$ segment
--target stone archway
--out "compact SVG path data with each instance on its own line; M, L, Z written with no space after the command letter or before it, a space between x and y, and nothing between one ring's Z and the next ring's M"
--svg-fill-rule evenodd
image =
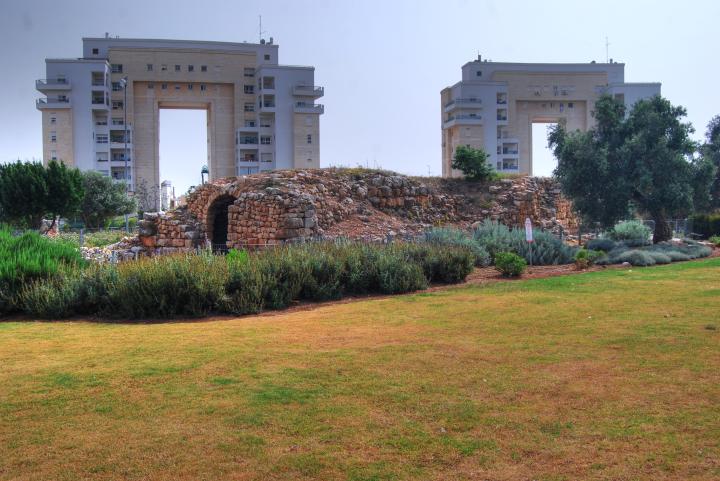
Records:
M215 198L208 208L206 219L207 219L206 228L207 237L211 244L213 251L218 252L227 252L228 248L228 238L229 216L228 207L236 201L235 197L225 194Z

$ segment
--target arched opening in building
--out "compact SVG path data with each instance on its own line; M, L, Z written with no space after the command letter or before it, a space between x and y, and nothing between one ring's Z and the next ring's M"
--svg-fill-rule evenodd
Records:
M213 252L227 252L228 248L227 244L228 238L229 215L228 208L236 199L229 195L222 195L213 201L208 210L207 223L207 234L212 246Z

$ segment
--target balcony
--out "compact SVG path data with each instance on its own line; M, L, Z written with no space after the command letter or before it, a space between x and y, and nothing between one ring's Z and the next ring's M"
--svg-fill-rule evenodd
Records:
M293 89L293 95L298 96L304 96L316 98L322 97L324 94L324 87L314 86L296 85Z
M482 109L482 103L481 99L473 98L459 98L451 101L444 106L444 112L447 113L460 108L467 109Z
M67 79L63 78L58 78L54 79L42 79L36 80L36 89L39 91L44 93L48 91L67 90L71 90L71 84Z
M447 118L443 123L443 128L448 128L452 127L456 125L483 125L482 116L476 115L466 115L462 114L464 115L448 116Z
M247 136L239 135L237 138L237 142L238 148L243 149L257 149L259 144L258 137L256 136Z
M91 99L92 109L95 110L107 110L109 104L107 100L103 97L99 97L93 96Z
M276 105L274 101L269 101L268 100L260 102L260 107L259 111L263 113L275 113L276 111Z
M324 114L324 105L320 104L316 104L307 102L297 102L294 106L294 112L297 113Z
M49 109L71 108L71 103L69 98L57 97L48 97L46 98L41 98L36 100L36 108L40 110Z

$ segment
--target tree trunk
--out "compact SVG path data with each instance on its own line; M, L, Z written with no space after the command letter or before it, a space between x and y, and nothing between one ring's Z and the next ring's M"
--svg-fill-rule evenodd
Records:
M666 241L671 240L673 232L671 227L663 215L654 215L653 218L655 225L653 237L653 243L657 244L657 243Z

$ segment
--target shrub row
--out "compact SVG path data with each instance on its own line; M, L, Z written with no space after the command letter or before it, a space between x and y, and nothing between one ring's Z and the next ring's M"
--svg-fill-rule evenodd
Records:
M353 294L410 292L427 287L429 282L448 283L461 282L472 270L476 258L468 248L427 244L396 244L388 246L348 243L278 247L251 255L234 252L226 258L209 254L172 256L142 259L114 265L93 265L86 269L60 270L56 275L35 280L24 285L19 294L17 307L29 315L41 318L63 318L76 314L128 319L170 318L185 316L202 316L211 313L247 314L269 309L281 309L299 300L318 301L336 299Z
M577 249L566 244L550 233L536 229L533 230L533 244L527 242L524 229L511 229L504 225L486 220L473 232L473 239L487 250L493 259L501 252L510 252L518 255L533 265L549 265L568 264L573 262Z
M659 264L667 264L671 262L683 261L710 256L712 251L709 247L690 241L682 243L675 243L665 242L643 247L634 248L621 243L616 244L616 246L597 261L600 265L616 264L627 262L634 266L649 266Z

